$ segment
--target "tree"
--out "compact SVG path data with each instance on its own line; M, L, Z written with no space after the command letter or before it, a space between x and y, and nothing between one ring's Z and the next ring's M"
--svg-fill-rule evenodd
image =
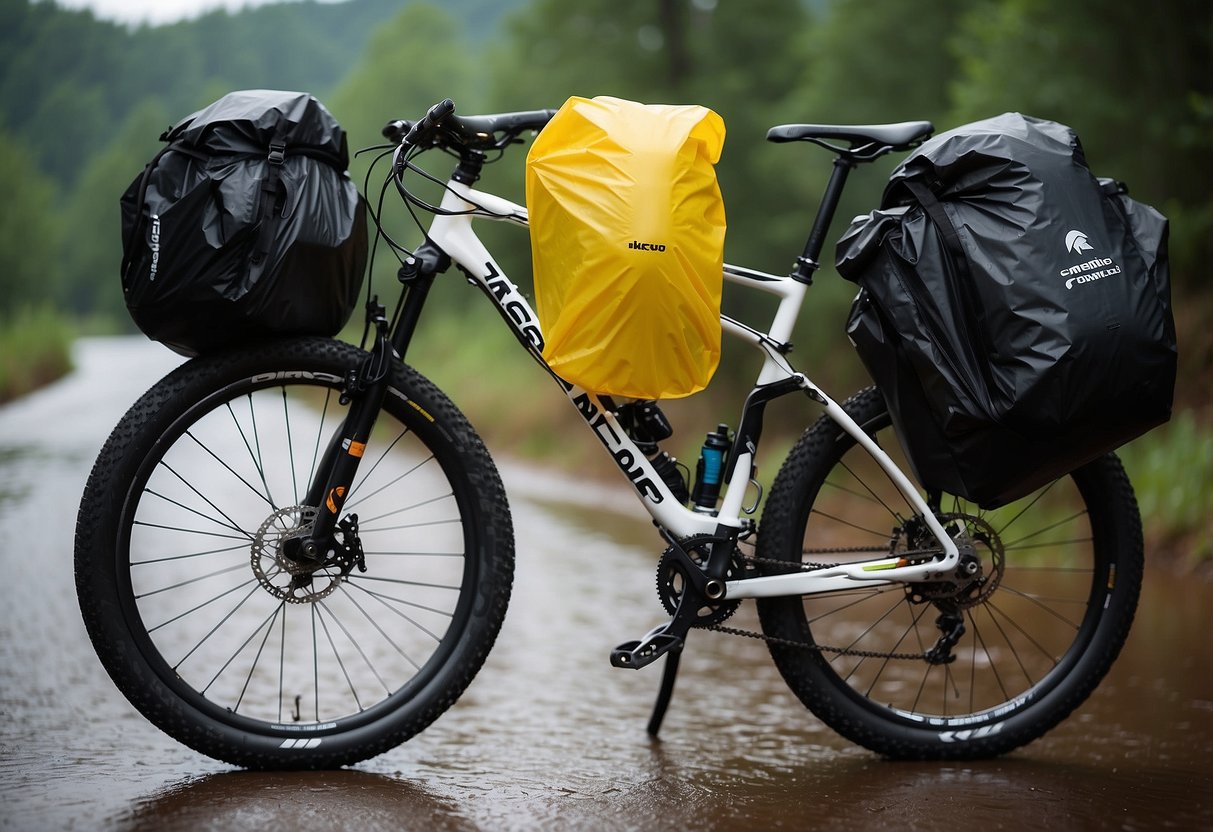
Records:
M942 125L949 110L948 84L954 79L958 64L950 45L964 9L971 5L967 0L938 0L928 3L906 3L901 0L836 0L807 36L807 47L810 57L799 100L805 108L800 117L805 121L865 124L911 120L932 120Z
M604 0L587 0L572 6L555 0L539 0L506 21L507 45L495 63L500 66L493 102L502 109L557 107L570 96L609 95L652 103L698 103L712 108L724 118L728 133L718 175L725 198L729 225L725 254L730 260L786 271L809 228L802 165L788 149L768 147L763 140L767 127L791 120L787 101L794 90L806 57L800 44L808 23L802 4L793 0L758 0L745 4L679 0L622 4Z
M60 278L59 254L64 233L55 218L56 191L51 180L40 172L30 149L6 132L0 131L0 190L5 194L3 210L0 214L0 297L4 297L4 310L11 314L25 306L40 302L52 296Z
M980 4L966 17L956 42L963 70L953 89L956 119L969 120L1014 110L1062 122L1076 129L1095 173L1128 181L1133 195L1162 209L1172 218L1171 255L1177 282L1194 289L1213 253L1213 94L1213 5L1204 0L1160 0L1146 8L1133 0L1075 0L1064 5L1041 0L1004 0Z
M484 79L489 68L467 60L472 47L462 39L455 21L439 8L425 3L414 3L377 28L360 60L350 71L329 97L330 109L349 133L351 147L363 147L383 142L379 129L392 118L417 118L432 104L448 97L456 101L459 112L475 112L487 102L483 93L476 95L474 79Z
M83 171L64 213L66 225L72 232L72 244L64 252L65 283L62 294L65 305L78 314L97 314L119 321L126 321L120 278L120 266L122 259L122 234L119 205L119 198L160 147L157 138L170 122L165 107L155 100L149 100L131 114L105 147L91 159Z

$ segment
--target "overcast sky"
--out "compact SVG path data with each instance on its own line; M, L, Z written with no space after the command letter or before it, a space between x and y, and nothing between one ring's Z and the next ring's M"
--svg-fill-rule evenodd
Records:
M282 2L282 0L54 0L59 5L72 8L91 8L97 17L127 23L164 23L195 16L220 7L232 10L259 5L268 2Z

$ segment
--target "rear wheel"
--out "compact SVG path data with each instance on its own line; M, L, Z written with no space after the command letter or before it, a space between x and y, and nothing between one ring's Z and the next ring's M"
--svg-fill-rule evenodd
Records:
M307 498L309 487L348 409L339 402L343 380L365 354L337 341L307 339L273 344L259 350L193 360L152 388L119 423L95 465L82 502L77 529L76 570L80 606L94 646L117 686L146 717L176 739L212 757L247 767L301 768L338 767L381 753L420 731L453 703L480 668L499 630L509 598L513 565L512 529L504 491L490 457L464 417L439 390L409 367L395 366L386 401L350 492L345 496L336 546L321 566L300 557L299 543L324 505Z
M829 595L759 600L761 622L774 660L786 682L805 705L840 734L876 752L893 758L954 759L994 756L1044 735L1088 697L1117 656L1131 625L1142 577L1142 532L1136 501L1120 462L1110 453L1020 501L989 512L945 494L939 517L958 544L972 577L959 582L863 586ZM801 437L780 471L763 514L757 554L760 559L796 563L844 562L930 546L932 539L905 500L866 452L825 416ZM908 472L881 394L872 387L845 403L844 408ZM919 657L938 646L945 648L935 663Z

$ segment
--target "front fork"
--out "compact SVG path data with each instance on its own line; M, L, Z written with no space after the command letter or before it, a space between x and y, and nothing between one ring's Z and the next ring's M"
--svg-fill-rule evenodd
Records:
M358 467L364 454L369 437L385 398L391 374L392 351L383 307L373 302L368 311L369 322L376 330L375 344L358 369L349 371L341 393L341 404L351 406L339 430L332 438L307 494L306 505L317 507L317 512L310 536L303 543L302 554L308 561L323 562L333 548L332 541L346 499L350 494Z
M367 322L375 331L374 346L357 369L348 372L341 395L341 405L351 405L342 425L331 441L308 491L306 504L318 508L310 536L302 543L302 557L318 564L326 561L335 548L334 531L338 528L342 507L350 494L357 471L389 387L394 362L403 360L434 278L449 266L449 257L428 243L405 260L398 276L405 288L394 326L389 324L383 307L374 298L367 306ZM339 524L347 535L358 527L355 517L352 525ZM346 546L356 545L356 541L346 541Z

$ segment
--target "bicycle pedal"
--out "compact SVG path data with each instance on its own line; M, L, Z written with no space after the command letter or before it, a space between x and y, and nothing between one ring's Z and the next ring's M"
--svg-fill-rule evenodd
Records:
M659 632L647 634L643 639L626 642L613 650L610 657L611 666L622 668L639 669L648 665L675 648L681 648L684 640L677 636Z

